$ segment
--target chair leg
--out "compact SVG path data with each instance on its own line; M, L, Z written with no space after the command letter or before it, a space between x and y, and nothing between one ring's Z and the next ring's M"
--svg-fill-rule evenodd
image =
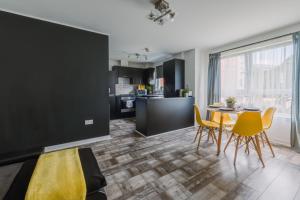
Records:
M200 125L197 131L197 133L194 139L193 143L196 141L197 137L199 134L200 130L202 127Z
M201 135L199 137L201 141L202 137L202 136L204 128L203 126L199 133Z
M234 135L234 133L232 133L223 151L224 151L224 154L226 150Z
M217 139L213 128L211 132L213 140L214 141L216 142L217 145Z
M261 140L261 141L264 149L265 145L263 135L262 133L260 134Z
M264 161L263 161L260 147L258 135L255 136L255 142L254 140L251 136L251 139L252 141L256 151L261 162L262 162L263 168L265 167Z
M202 127L199 133L200 133L199 140L198 138L198 142L197 151L199 149L200 143L202 136L202 134L204 127Z
M246 141L246 145L245 152L246 153L249 155L250 151L249 150L249 144L250 140L249 137L245 137Z
M274 152L271 144L265 131L263 131L263 133L265 137L267 143L272 153L273 157L275 157L275 153Z
M239 136L237 137L236 146L234 158L234 167L236 165L236 161L238 149L239 148L240 138L242 136Z
M210 136L211 130L210 128L208 131L207 138L207 142L209 142L210 138L211 134Z
M210 136L212 140L212 144L214 144L214 138L212 133L213 131L214 130L210 129Z

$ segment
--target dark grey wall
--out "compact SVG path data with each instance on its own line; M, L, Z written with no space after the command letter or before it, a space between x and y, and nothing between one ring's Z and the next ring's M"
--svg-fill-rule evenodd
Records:
M108 36L103 35L55 24L3 12L0 12L0 160L10 153L21 154L34 148L107 135L109 131L108 70ZM94 125L84 126L84 119L94 119Z

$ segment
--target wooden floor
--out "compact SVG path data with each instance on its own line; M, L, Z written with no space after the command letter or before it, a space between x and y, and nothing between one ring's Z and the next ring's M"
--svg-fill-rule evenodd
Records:
M251 150L250 155L245 154L241 148L238 154L236 167L233 166L233 155L234 145L230 146L225 154L222 152L220 156L216 156L216 145L205 140L201 142L200 148L197 152L197 145L192 142L195 136L195 132L194 128L167 133L148 138L146 138L134 133L135 125L133 120L115 120L111 122L111 134L113 139L101 142L91 145L97 159L100 167L106 178L108 185L105 189L109 200L120 200L125 199L138 200L157 200L161 199L165 200L172 199L180 200L187 199L200 200L237 199L292 200L300 199L300 155L287 148L281 147L275 147L276 158L272 157L267 147L263 148L263 154L266 165L263 169L254 150ZM17 172L17 166L0 167L0 200L1 198L1 189L7 187L13 174ZM228 137L224 136L223 147Z
M204 140L201 144L199 151L196 148L197 145L192 143L196 131L192 128L160 135L148 138L144 138L134 133L135 126L133 120L116 120L111 122L111 130L112 140L92 145L94 151L101 169L105 175L108 183L106 190L109 199L135 199L156 200L179 199L177 200L190 199L198 200L235 199L294 200L300 199L300 155L287 148L279 147L275 147L276 158L272 157L268 148L263 148L263 155L267 167L263 169L253 149L248 157L241 148L238 155L236 168L233 165L233 155L234 145L230 146L225 154L222 152L220 156L216 156L216 145ZM227 138L225 135L224 144Z

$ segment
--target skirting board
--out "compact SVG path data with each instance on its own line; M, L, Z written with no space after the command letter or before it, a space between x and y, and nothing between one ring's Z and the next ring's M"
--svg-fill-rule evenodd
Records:
M79 146L83 145L87 145L93 143L108 140L113 138L109 135L107 136L106 136L101 137L93 138L77 141L72 142L68 143L61 144L50 146L44 148L44 152L50 152L65 149Z

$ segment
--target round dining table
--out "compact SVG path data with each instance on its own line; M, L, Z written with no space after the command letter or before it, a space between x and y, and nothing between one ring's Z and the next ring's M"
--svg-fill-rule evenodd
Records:
M219 112L220 114L219 131L217 141L217 157L220 153L221 149L222 138L223 128L223 118L224 113L231 114L236 114L244 112L260 112L262 111L258 109L256 110L234 109L230 109L222 107L216 107L208 106L207 109L207 111L212 112Z

